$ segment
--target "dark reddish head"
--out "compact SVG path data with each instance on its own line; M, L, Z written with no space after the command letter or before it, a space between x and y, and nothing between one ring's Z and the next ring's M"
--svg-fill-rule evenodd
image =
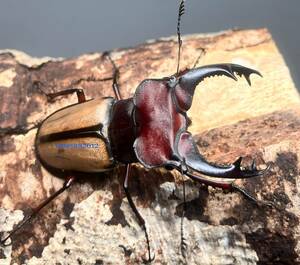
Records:
M187 172L197 172L210 176L226 178L246 178L262 174L263 172L257 170L254 163L250 169L240 169L241 157L230 166L219 166L210 164L200 155L191 135L187 130L189 117L188 119L186 112L191 106L195 88L204 78L216 75L224 75L237 80L234 73L244 76L250 85L250 74L254 73L260 75L257 71L237 65L231 64L220 64L196 68L191 70L180 73L176 76L160 79L148 79L143 81L138 87L133 98L127 101L127 112L131 116L126 119L130 121L130 126L127 122L124 127L129 128L132 136L130 141L125 144L127 146L120 152L120 147L115 146L116 153L118 157L126 157L127 161L120 159L120 161L127 163L136 160L148 168L159 167L173 168ZM130 157L126 155L122 152L130 153Z

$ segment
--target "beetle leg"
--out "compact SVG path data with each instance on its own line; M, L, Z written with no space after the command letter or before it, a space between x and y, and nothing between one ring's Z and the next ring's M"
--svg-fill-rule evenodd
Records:
M86 101L86 99L83 89L77 88L72 88L70 89L69 89L61 91L54 93L48 94L52 99L58 96L71 94L75 92L76 92L78 100L78 103L82 103Z
M67 95L75 93L77 94L78 102L79 103L85 102L86 100L86 98L83 89L77 88L71 88L63 90L58 92L51 93L47 93L40 87L45 85L44 84L44 83L40 81L36 80L38 81L34 81L33 86L37 87L37 89L41 91L47 98L49 101L53 101L55 98L60 96Z
M187 248L188 246L186 242L186 238L184 236L184 225L183 225L185 213L186 211L186 197L185 182L183 177L184 173L187 169L186 166L185 161L184 159L183 164L181 164L181 174L182 178L183 196L183 205L181 219L181 253L184 258L186 258L186 254Z
M70 177L64 182L63 186L48 198L35 208L31 214L24 218L24 220L19 223L5 238L0 240L0 245L6 245L5 242L10 238L25 225L37 215L40 211L42 209L47 205L59 195L67 189L72 185L75 179L74 177Z
M239 192L241 194L247 199L259 206L263 206L274 207L276 208L276 206L273 202L269 201L261 201L256 198L243 188L235 184L233 180L224 180L222 181L210 179L209 178L193 174L186 172L185 175L189 177L193 180L204 184L209 186L214 187L220 188L224 190L235 191Z
M232 191L236 191L243 195L244 197L254 203L259 206L267 206L272 208L275 207L276 209L276 205L273 202L269 201L263 201L259 200L256 198L251 194L243 188L237 185L236 185L233 181L231 185Z
M50 93L46 94L47 98L48 98L52 101L55 98L59 96L67 95L75 93L77 94L78 102L78 103L82 103L86 101L86 98L83 89L77 88L72 88L68 89L53 93Z
M155 258L155 254L153 257L151 257L150 244L149 238L144 219L138 211L137 207L135 205L129 192L128 185L128 181L130 173L131 168L131 164L127 164L126 170L126 174L125 179L123 186L128 202L131 208L135 214L138 220L138 222L142 229L144 230L147 243L148 251L148 260L144 260L145 264L146 263L152 262Z
M118 83L119 77L120 72L112 58L111 59L110 52L105 52L104 51L103 56L107 57L111 64L112 64L113 68L113 83L112 85L115 96L117 100L121 100L122 98L121 94L120 93L120 88Z
M206 53L206 52L205 48L201 47L199 49L201 50L200 53L197 58L193 65L192 69L197 67L197 65L198 65L200 60Z

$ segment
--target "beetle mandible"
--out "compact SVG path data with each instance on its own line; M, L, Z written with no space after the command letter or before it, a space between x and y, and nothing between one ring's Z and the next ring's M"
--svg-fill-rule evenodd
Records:
M135 214L140 225L144 229L148 250L148 261L152 260L148 235L143 217L140 214L132 199L128 189L131 164L137 162L149 169L159 167L163 167L169 170L175 169L184 175L196 181L212 186L230 190L234 189L239 191L251 199L255 199L233 183L233 179L248 178L263 175L269 167L264 170L258 170L253 162L250 168L241 168L241 157L231 164L226 166L213 164L209 162L200 154L188 128L190 120L187 115L187 111L191 108L195 88L204 78L222 74L237 81L235 73L246 78L250 86L250 74L261 75L258 71L235 64L217 64L179 71L179 67L181 47L180 21L184 11L184 0L182 0L179 6L177 30L178 40L178 58L177 71L173 76L156 79L147 79L141 82L131 98L122 99L118 85L118 71L112 59L107 55L114 67L113 89L116 97L109 97L87 100L83 90L78 88L73 88L46 95L52 98L73 93L77 93L78 103L66 107L58 110L46 118L40 125L36 137L36 147L37 157L46 169L63 172L67 176L63 186L35 209L33 213L28 216L11 231L0 243L3 244L44 207L61 193L70 187L78 177L78 173L93 173L111 170L120 164L125 164L127 169L123 187L130 206ZM67 147L76 145L85 146L89 145L93 143L97 148L79 148L75 151ZM213 179L201 175L216 177ZM221 178L217 182L215 178Z

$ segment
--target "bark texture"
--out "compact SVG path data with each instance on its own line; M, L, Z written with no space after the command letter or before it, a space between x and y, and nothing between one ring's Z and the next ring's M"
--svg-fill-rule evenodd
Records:
M267 161L273 166L265 176L238 182L261 200L269 200L275 203L278 209L256 206L236 193L226 193L218 189L208 188L186 179L187 197L187 210L184 222L184 233L187 245L187 255L184 259L180 252L180 220L182 205L182 192L181 177L177 174L160 169L148 171L135 164L130 182L130 189L136 203L147 223L152 249L157 257L152 264L298 264L300 251L299 236L299 206L300 100L287 68L267 29L229 31L213 35L193 35L184 37L181 68L192 67L204 47L207 53L198 60L198 65L217 63L237 63L259 70L265 78L253 76L252 88L241 78L237 83L225 77L216 77L203 81L197 89L189 115L193 121L190 130L196 139L201 153L210 161L221 163L231 163L239 156L245 156L245 165L255 158L259 167L264 167ZM45 198L61 187L63 180L47 172L35 157L34 142L36 131L33 127L57 109L76 102L76 96L61 97L53 103L48 101L44 93L56 92L71 87L82 87L88 98L114 96L112 88L112 64L100 53L87 54L71 59L33 58L16 51L1 51L0 59L0 233L8 231ZM140 264L147 253L144 234L136 221L122 190L125 169L120 166L112 172L96 176L87 176L43 210L33 222L13 237L11 245L0 249L0 264ZM166 38L145 43L133 48L112 51L112 57L120 71L121 92L124 98L131 96L142 79L169 76L175 72L177 60L177 47L176 38Z

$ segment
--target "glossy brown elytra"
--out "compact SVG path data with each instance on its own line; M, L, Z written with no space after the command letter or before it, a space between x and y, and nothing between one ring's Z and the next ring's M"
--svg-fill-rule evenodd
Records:
M236 189L252 199L252 197L233 184L233 179L248 178L264 174L265 170L261 171L257 169L254 162L249 168L241 168L242 157L229 165L223 166L210 163L201 156L191 135L188 131L189 120L187 113L191 106L195 89L204 78L219 75L223 75L236 80L235 73L246 78L250 85L250 74L260 74L255 70L234 64L217 64L179 71L179 63L181 47L180 28L180 20L184 10L184 1L181 1L178 18L178 68L176 73L169 77L154 79L147 79L141 82L132 98L125 99L121 98L117 82L118 76L118 71L115 66L113 87L115 94L115 98L109 97L87 100L82 89L73 88L46 96L53 98L77 92L78 103L58 110L43 121L38 130L36 138L36 147L37 157L45 168L63 173L66 177L65 185L36 208L32 215L27 216L11 233L1 240L2 245L55 197L71 186L80 173L94 173L111 170L121 164L126 165L127 169L123 187L129 203L145 233L148 250L148 261L152 260L149 241L144 219L138 211L132 199L128 188L131 164L137 162L148 168L162 167L177 170L182 174L204 184L231 190ZM220 178L219 182L214 178ZM113 65L114 63L107 54Z

